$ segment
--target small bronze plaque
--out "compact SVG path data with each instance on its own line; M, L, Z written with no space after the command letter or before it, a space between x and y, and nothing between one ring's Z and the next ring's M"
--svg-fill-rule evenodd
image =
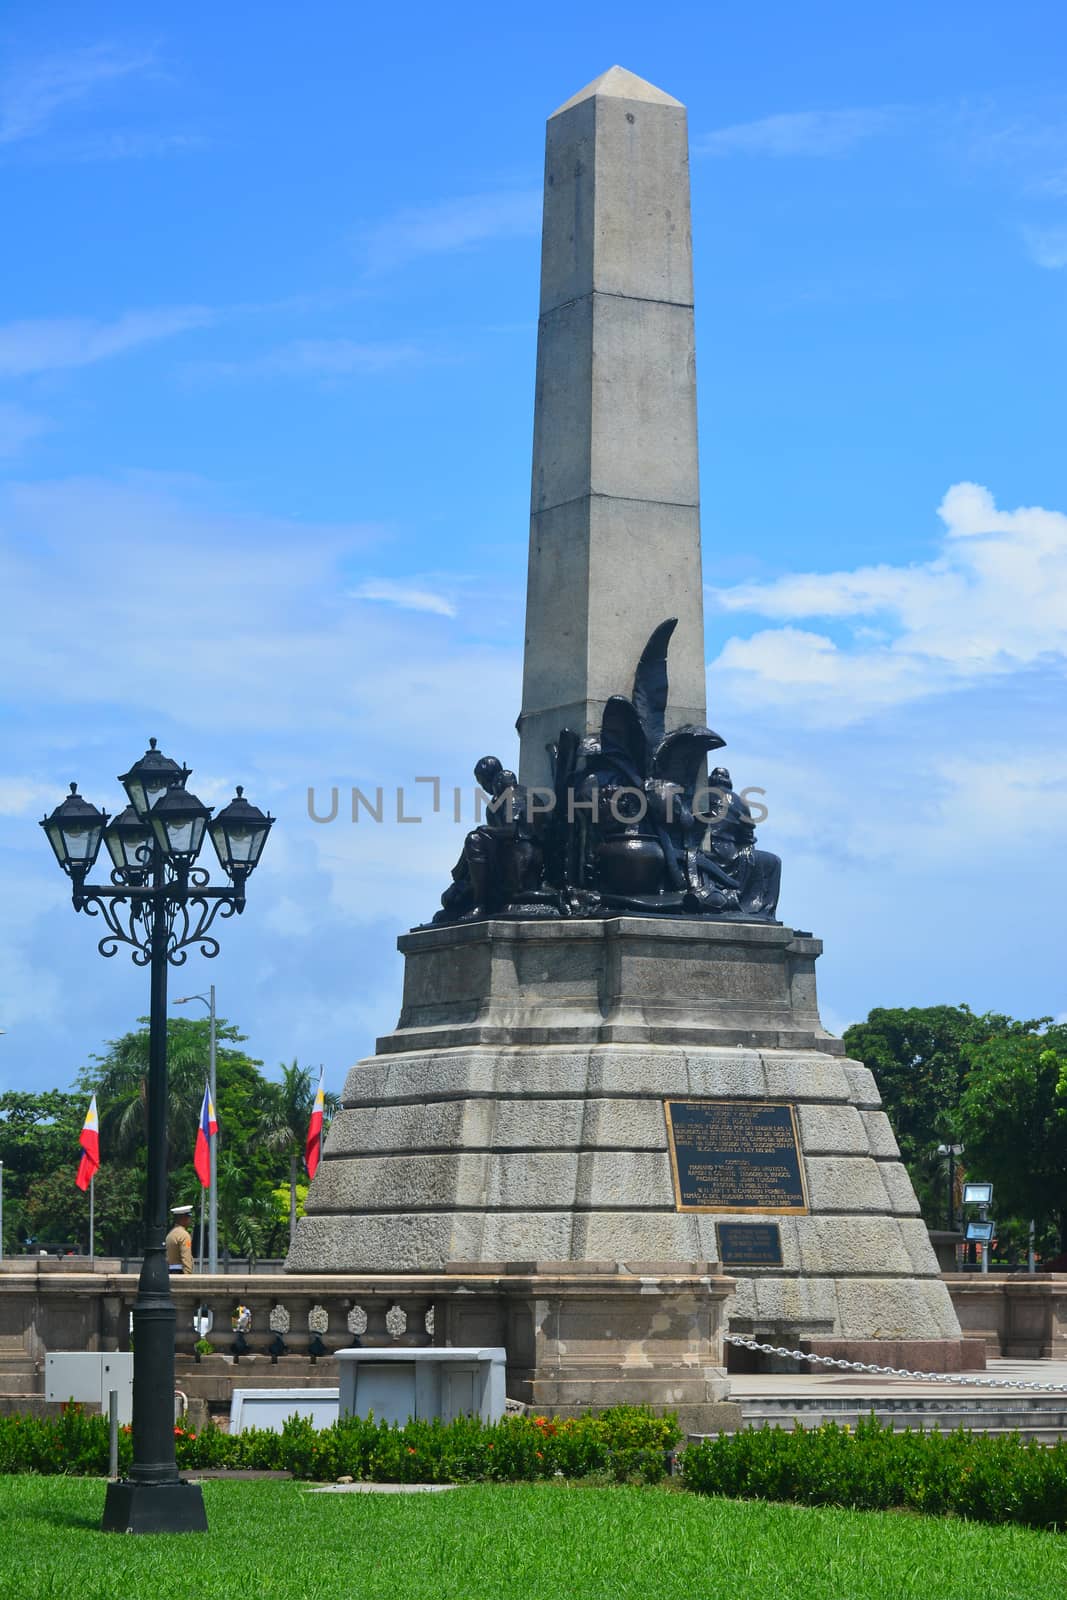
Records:
M677 1211L718 1212L807 1213L808 1203L794 1105L743 1101L707 1100L666 1100L665 1111Z
M774 1267L781 1267L783 1263L780 1229L778 1223L743 1223L717 1222L715 1226L720 1264L724 1266L735 1265Z

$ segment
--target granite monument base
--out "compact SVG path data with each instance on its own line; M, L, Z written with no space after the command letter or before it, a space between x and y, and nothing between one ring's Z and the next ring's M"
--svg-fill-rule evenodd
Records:
M416 931L398 941L406 959L403 1008L397 1029L350 1072L286 1267L296 1272L435 1272L450 1262L720 1262L717 1224L773 1223L781 1264L730 1264L736 1285L729 1330L795 1348L800 1340L959 1340L961 1331L873 1078L820 1024L814 978L821 941L774 924L623 917L603 920L496 921ZM789 1145L775 1179L762 1149L710 1152L707 1165L673 1171L666 1103L672 1099L715 1112L740 1106L734 1121L766 1139L757 1114L765 1107Z

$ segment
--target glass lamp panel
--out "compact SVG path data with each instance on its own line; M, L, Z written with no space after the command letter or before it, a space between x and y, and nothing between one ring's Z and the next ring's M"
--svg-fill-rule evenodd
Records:
M255 833L250 827L234 826L226 830L231 859L235 865L247 865L254 862Z
M104 840L116 869L123 871L146 872L150 864L150 851L152 836L149 828L140 822L132 805L110 823L104 833Z
M161 778L157 780L149 779L143 783L143 793L146 806L148 810L152 810L171 786L165 779Z
M45 831L52 848L61 867L65 867L67 863L67 857L65 841L62 827L58 822L52 821L46 824Z
M63 832L68 858L72 864L92 864L99 849L101 833L101 827L72 822L64 824Z
M144 817L150 808L144 792L144 787L140 779L131 775L123 784L131 805L139 817Z
M109 829L105 832L104 841L112 861L115 870L124 870L127 865L122 838Z
M190 860L195 859L198 855L202 846L207 822L207 816L202 816L193 820L191 827L191 833Z
M169 856L188 856L192 845L193 821L188 818L182 819L152 815L151 820L152 826L162 850Z
M252 836L250 844L249 857L249 865L254 866L258 861L269 831L269 823L254 826L249 830Z
M230 873L231 867L226 830L224 825L217 817L210 826L209 832L220 864L226 872Z

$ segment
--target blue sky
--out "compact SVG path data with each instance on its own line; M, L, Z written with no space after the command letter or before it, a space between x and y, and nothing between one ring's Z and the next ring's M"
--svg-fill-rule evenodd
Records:
M415 825L309 821L306 790L406 785L409 812L428 810L423 774L466 785L479 754L512 756L520 687L544 118L615 61L686 101L690 116L710 721L725 737L735 779L768 790L762 841L785 858L782 917L826 939L819 983L825 1018L837 1028L879 1004L958 1002L1025 1015L1063 1013L1064 832L1067 821L1067 457L1062 444L1067 365L1067 104L1062 7L1051 4L839 5L572 5L363 8L337 3L93 7L15 2L0 42L0 176L6 232L0 293L0 1028L0 1087L65 1085L92 1053L147 1009L144 973L96 954L93 924L75 916L35 821L76 777L85 795L114 810L116 779L150 736L194 769L193 789L221 805L239 782L280 817L242 920L226 926L222 956L174 975L175 994L217 983L220 1011L243 1025L257 1056L325 1064L332 1083L396 1021L401 973L395 934L432 912L463 834L447 812Z

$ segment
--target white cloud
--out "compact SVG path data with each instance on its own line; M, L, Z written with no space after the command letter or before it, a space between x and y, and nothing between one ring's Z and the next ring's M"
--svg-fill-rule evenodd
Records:
M94 929L70 913L69 891L35 822L77 777L82 794L112 812L121 801L116 777L156 734L165 752L194 766L190 787L210 804L224 803L236 782L279 819L250 895L249 915L225 926L226 1013L252 1025L257 1054L345 1061L395 1022L401 966L393 945L398 927L432 916L474 812L467 804L460 824L451 819L451 786L471 795L473 761L490 749L514 761L513 721L521 683L520 648L509 638L503 647L441 636L445 625L395 605L352 605L353 560L366 572L382 529L240 516L204 508L204 485L142 476L119 483L90 479L0 487L0 684L19 714L0 797L0 1025L36 1018L35 1053L0 1052L0 1067L31 1081L46 1037L54 1082L65 1082L88 1052L144 1011L144 975L120 960L99 966ZM350 786L385 791L383 825L350 820ZM315 825L306 812L309 785L327 810L332 785L340 787L340 814L334 825ZM16 902L9 860L24 860L27 894ZM445 801L435 817L430 786L414 778L439 773ZM396 823L395 793L405 786L404 814L425 816L421 826ZM411 583L418 592L444 582L429 574ZM352 1001L353 962L361 973L361 998ZM58 1004L63 993L77 995L78 1006Z
M785 624L728 640L711 670L714 681L728 678L739 705L794 705L805 718L841 725L890 706L1052 663L1061 670L1067 662L1067 515L1037 507L999 511L988 489L964 482L950 489L938 510L946 529L940 553L929 562L906 567L880 566L822 574L810 573L712 591L713 604L727 613L750 612ZM844 624L845 640L795 625L812 617ZM873 618L881 628L855 625Z
M110 322L81 318L31 319L0 325L0 377L17 377L88 365L117 355L138 346L208 325L215 317L207 308L192 306L127 312Z
M428 358L424 348L410 341L384 342L363 342L341 338L298 340L257 357L235 362L201 362L190 366L189 370L193 375L211 378L239 378L276 375L280 376L337 377L382 373L421 364Z
M1041 229L1028 227L1022 231L1028 253L1036 265L1046 269L1055 270L1067 267L1067 227L1057 227Z
M15 404L0 402L0 459L17 456L29 442L47 429L48 424L45 419Z
M332 525L218 514L197 505L195 491L145 477L120 484L94 479L11 485L0 491L0 589L5 601L5 625L0 631L0 679L19 702L121 710L126 716L162 713L200 731L259 730L284 762L287 738L300 750L358 744L407 753L415 723L426 760L442 760L457 707L469 704L481 676L480 712L496 703L505 730L513 719L502 651L476 645L442 654L438 630L426 627L425 604L411 613L396 604L363 607L357 626L349 593L352 561L383 541L383 529L371 524ZM325 775L300 756L290 781L304 785ZM422 584L397 584L394 594L410 589L425 600L442 601ZM164 638L180 641L180 686Z
M0 815L11 815L18 816L39 810L51 810L56 803L54 786L49 786L24 777L0 777Z
M448 617L456 617L456 605L445 596L430 590L385 579L367 579L349 592L354 599L387 603L404 609L432 613Z
M87 163L145 159L201 152L209 148L211 141L202 134L187 132L115 131L94 134L52 147L53 158Z
M842 155L866 139L894 130L903 113L899 107L872 108L776 114L762 119L733 125L714 131L695 142L697 154L720 155L735 154L780 157L821 157Z
M427 207L403 209L365 231L360 242L366 265L370 271L381 271L422 256L467 249L492 239L535 236L540 228L542 196L538 189L489 192L448 200Z
M134 75L151 66L154 60L153 51L129 52L105 43L79 51L42 60L23 74L9 76L0 93L0 145L10 145L41 135L61 110L88 97L103 84Z

